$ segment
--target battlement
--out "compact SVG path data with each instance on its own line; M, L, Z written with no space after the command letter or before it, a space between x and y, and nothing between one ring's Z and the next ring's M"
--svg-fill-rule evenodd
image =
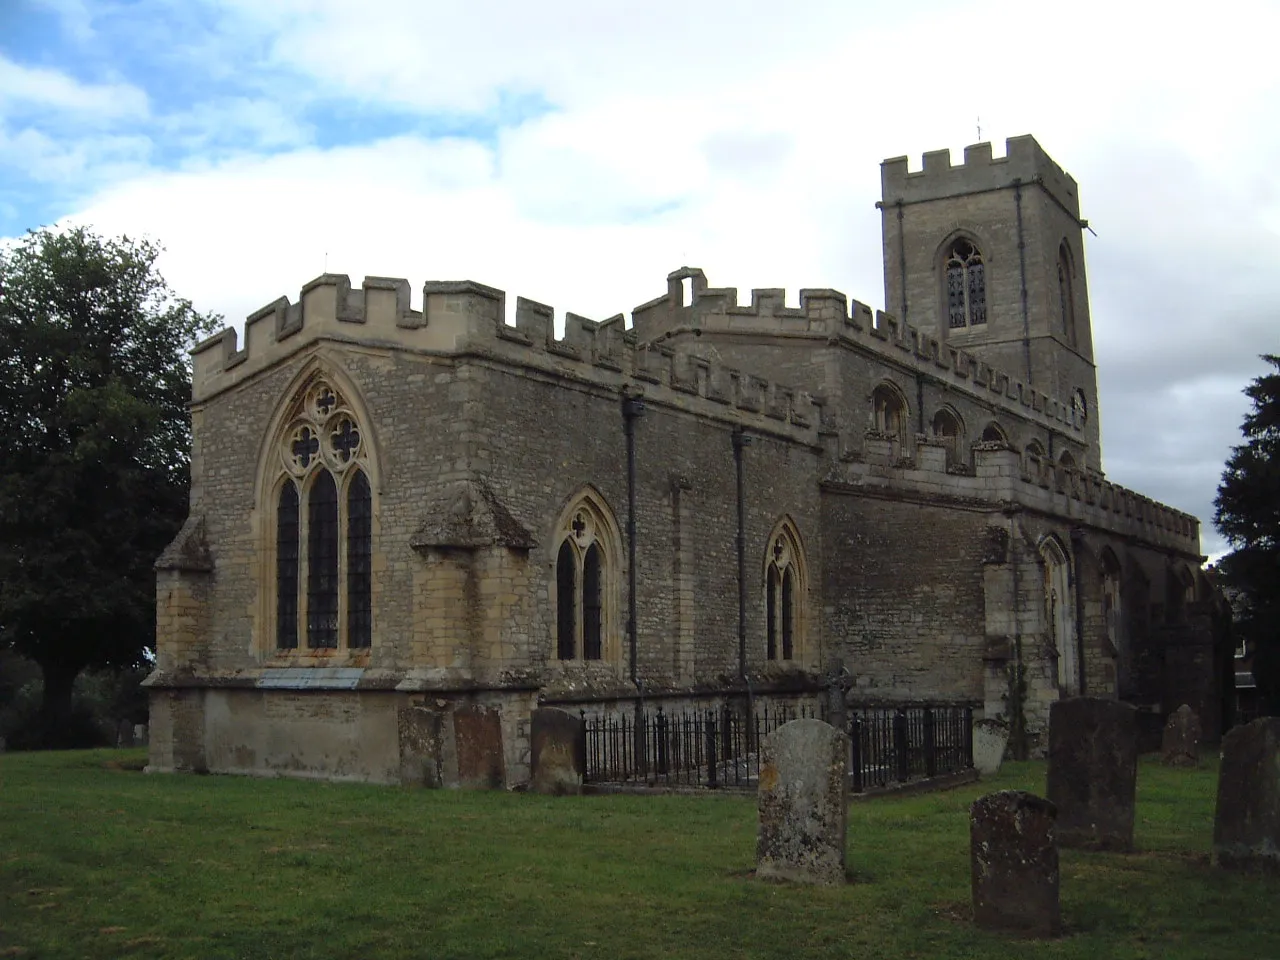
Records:
M1079 215L1078 187L1075 180L1052 159L1030 135L1007 138L1005 157L993 158L990 141L965 147L963 163L953 166L949 148L923 154L923 169L910 172L907 156L892 158L882 162L882 202L886 207L900 202L907 204L1011 187L1017 182L1024 185L1039 184L1078 219Z
M829 459L835 466L827 480L845 489L910 491L929 496L943 495L976 502L1017 504L1198 557L1200 547L1198 519L1075 467L1018 452L998 444L976 443L972 445L973 468L948 467L945 447L923 435L916 435L905 450L888 438L869 432L860 456L833 455Z
M1084 425L1069 401L1047 395L955 346L830 288L806 288L799 291L800 307L785 307L786 291L778 288L753 288L749 305L740 303L737 288L710 288L701 269L685 267L668 275L668 294L634 308L634 331L643 340L658 343L682 333L771 336L807 336L879 356L892 364L945 381L953 388L972 393L988 403L993 402L1026 419L1083 438ZM691 304L684 305L684 281L691 287Z
M509 363L595 382L611 390L636 389L649 399L695 408L708 414L733 412L734 419L817 446L819 430L830 428L823 420L823 398L676 349L673 344L642 342L633 330L626 330L622 313L601 321L566 312L563 338L555 337L555 311L548 305L517 296L514 326L506 324L505 292L473 281L431 281L424 284L422 310L412 309L408 280L367 276L357 291L346 275L326 274L304 285L296 304L283 296L246 318L244 348L237 348L236 330L228 328L193 349L193 401L200 403L294 354L318 339L433 354L487 356Z

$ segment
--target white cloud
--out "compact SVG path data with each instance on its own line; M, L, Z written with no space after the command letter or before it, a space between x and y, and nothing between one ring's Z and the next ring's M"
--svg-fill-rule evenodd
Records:
M97 125L123 119L134 119L146 116L148 112L148 98L143 90L126 83L85 84L62 72L48 68L23 65L0 55L0 117L19 108L35 108L74 116L79 122Z

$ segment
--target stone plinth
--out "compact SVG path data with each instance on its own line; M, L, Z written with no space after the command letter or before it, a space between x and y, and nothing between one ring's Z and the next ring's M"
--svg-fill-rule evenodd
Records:
M583 785L585 753L584 726L582 718L559 708L543 707L533 710L531 722L531 776L530 791L558 795L580 793Z
M999 773L1009 738L1009 725L996 719L981 719L973 723L973 759L975 769L983 776L991 776Z
M1013 931L1039 937L1052 937L1061 934L1059 891L1059 862L1055 834L1056 808L1051 802L1023 791L1002 791L981 797L971 806L971 882L975 925L984 929Z
M1162 762L1169 766L1196 767L1199 762L1199 745L1202 735L1200 719L1189 705L1185 704L1168 717L1163 733L1161 751Z
M1280 873L1280 718L1268 717L1231 730L1223 739L1214 830L1213 859L1219 866L1238 869L1249 869Z
M1135 708L1119 701L1084 697L1055 702L1050 708L1047 797L1057 808L1056 835L1060 846L1123 851L1133 848L1134 812L1137 770L1137 725Z
M848 764L850 741L846 734L815 718L788 722L763 740L758 800L759 818L757 853L757 876L803 883L836 884L845 882L845 849L848 797Z

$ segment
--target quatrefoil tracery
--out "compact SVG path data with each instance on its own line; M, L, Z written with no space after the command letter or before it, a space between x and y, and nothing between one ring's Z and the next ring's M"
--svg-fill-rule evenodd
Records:
M340 393L325 381L318 381L308 389L293 421L287 430L280 451L285 468L295 477L303 477L320 464L337 473L343 471L362 456L364 447L362 431L354 414L346 405Z

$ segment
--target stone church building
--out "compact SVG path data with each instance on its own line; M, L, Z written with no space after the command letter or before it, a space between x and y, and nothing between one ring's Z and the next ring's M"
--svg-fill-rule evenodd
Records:
M453 784L480 762L507 786L528 781L531 710L547 703L598 713L664 704L821 701L827 677L840 672L849 704L966 703L985 716L1020 714L1035 741L1056 698L1083 693L1132 701L1156 724L1185 701L1216 731L1231 654L1214 589L1202 572L1198 520L1107 481L1101 471L1099 408L1077 184L1028 136L1009 139L1005 158L978 143L954 166L947 151L928 153L918 173L902 157L882 163L885 314L830 289L801 289L798 308L785 306L784 290L714 288L697 268L670 273L662 296L599 323L567 312L557 340L551 307L518 297L513 325L507 325L504 292L473 282L428 282L415 309L407 280L326 274L247 317L243 347L230 328L194 349L192 500L188 522L157 563L157 666L151 677L151 768ZM467 735L481 717L500 733L485 746Z

